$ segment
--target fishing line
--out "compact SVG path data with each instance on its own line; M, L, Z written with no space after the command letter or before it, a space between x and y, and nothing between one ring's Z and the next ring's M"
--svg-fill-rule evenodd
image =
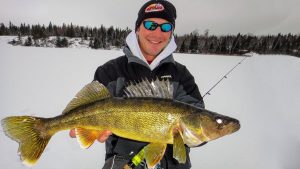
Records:
M211 95L211 91L221 82L225 79L229 77L227 76L235 69L240 65L241 65L244 60L249 57L253 56L253 54L251 53L249 54L245 54L243 58L231 69L216 83L203 95L203 99L206 95Z

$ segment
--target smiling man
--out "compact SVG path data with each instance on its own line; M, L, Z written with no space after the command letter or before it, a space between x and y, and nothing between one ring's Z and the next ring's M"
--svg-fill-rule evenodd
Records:
M126 45L123 51L125 55L112 60L99 67L95 72L94 79L105 85L109 89L110 93L116 97L120 97L124 96L124 88L126 84L131 81L139 82L143 79L163 79L168 78L172 83L174 92L173 99L200 107L204 109L204 103L193 77L185 66L175 61L172 54L176 50L177 46L174 39L173 32L175 28L176 10L173 4L165 0L150 0L143 5L139 11L135 26L135 30L130 33L126 39ZM98 140L106 143L106 155L104 169L122 169L125 164L132 165L132 159L147 143L140 142L119 137L113 134L109 131L99 133ZM168 145L163 158L155 168L172 169L187 169L191 168L189 157L189 148L186 146L187 159L185 164L179 164L173 157L173 152L172 145ZM142 161L134 168L139 169L148 168ZM75 137L75 133L73 129L70 132L71 137Z
M170 40L172 33L172 24L167 21L168 20L157 18L149 18L144 21L143 20L143 25L142 25L138 28L136 33L138 37L138 40L141 51L143 55L148 62L150 64L156 57L168 44Z

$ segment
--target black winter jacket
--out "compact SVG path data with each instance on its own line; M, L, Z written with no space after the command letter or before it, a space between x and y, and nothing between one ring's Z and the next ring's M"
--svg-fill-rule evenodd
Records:
M109 61L97 69L94 76L94 79L105 85L115 97L123 97L124 95L123 88L131 81L137 82L146 78L150 80L158 78L160 79L165 78L169 78L173 85L174 89L173 99L190 104L199 107L204 108L204 103L197 86L195 83L194 78L190 73L185 66L175 61L172 55L169 56L160 62L160 63L152 72L146 62L132 55L132 54L128 47L124 47L124 51L125 55ZM122 138L112 135L106 142L106 159L114 155L118 155L126 157L130 159L144 147L147 143L139 142ZM179 164L172 156L172 145L168 145L165 155L161 163L165 168L174 169L186 169L191 168L189 157L189 147L186 148L187 154L187 160L186 164Z

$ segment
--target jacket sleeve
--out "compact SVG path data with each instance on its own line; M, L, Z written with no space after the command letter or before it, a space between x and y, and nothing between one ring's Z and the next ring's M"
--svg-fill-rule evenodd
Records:
M194 78L184 65L181 71L180 69L179 81L174 83L174 99L179 101L193 105L200 108L205 108L205 107L202 96L201 95L199 91L198 87L195 82Z
M114 61L112 60L110 61L109 61L103 65L98 67L94 75L94 81L98 81L104 85L107 86L109 82L113 81L114 79L113 75L115 74L111 71L114 71L113 66L114 63L111 63Z

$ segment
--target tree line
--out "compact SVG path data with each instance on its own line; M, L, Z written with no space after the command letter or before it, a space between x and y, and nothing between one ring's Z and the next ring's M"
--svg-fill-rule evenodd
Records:
M102 25L98 28L96 27L80 26L71 24L59 26L55 25L50 22L48 26L38 24L36 25L31 25L23 23L19 26L14 25L10 22L8 26L5 26L2 22L0 25L0 35L14 36L18 36L20 39L23 35L28 37L25 42L24 46L41 46L41 41L45 41L51 37L56 37L56 42L55 43L57 47L69 47L69 40L65 37L72 38L80 38L83 40L90 40L89 47L96 49L100 48L107 49L112 46L120 48L125 45L125 39L131 30L127 28L125 29L115 28L112 26L107 28ZM11 42L14 43L19 43L17 42Z
M196 32L190 33L192 34L182 36L177 38L177 44L180 44L178 49L180 53L197 53L212 54L235 55L239 55L250 52L253 52L261 54L280 54L291 55L300 57L300 34L296 35L292 34L284 34L271 35L257 36L249 34L244 35L239 33L236 35L225 35L221 36L209 35L207 30L203 35L200 35Z
M239 55L250 52L253 52L261 54L280 54L291 55L300 57L300 34L283 34L259 36L248 34L226 35L218 36L209 34L209 30L206 30L202 35L195 31L189 34L183 35L181 36L175 35L175 39L178 46L177 52L182 53L222 54L223 55ZM124 29L116 28L112 26L107 28L102 25L98 28L96 27L80 26L71 24L59 26L55 25L50 22L48 26L38 24L32 25L22 23L19 27L11 23L7 26L0 22L0 35L17 36L20 38L26 36L27 38L23 45L28 46L39 46L40 41L45 41L51 37L56 37L55 40L56 47L67 47L70 45L68 39L65 37L72 38L81 38L83 40L89 41L89 47L96 49L100 48L104 49L108 49L113 46L119 48L127 44L125 43L126 36L132 31L128 28ZM15 41L12 43L19 43Z

